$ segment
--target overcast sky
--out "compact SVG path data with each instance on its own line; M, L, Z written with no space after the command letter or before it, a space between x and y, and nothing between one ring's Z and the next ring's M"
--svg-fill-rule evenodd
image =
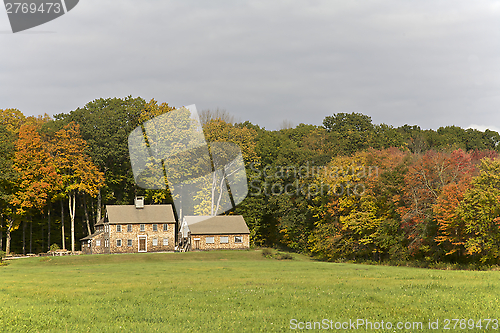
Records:
M242 122L246 120L276 130L285 119L295 125L303 123L320 125L325 116L341 112L358 112L371 116L374 123L384 123L395 126L418 124L425 129L452 125L500 130L500 1L464 0L442 1L404 1L400 0L350 1L321 0L299 1L251 1L81 0L75 8L60 18L24 32L12 33L5 9L0 8L0 109L17 108L27 115L67 113L97 98L135 96L166 102L175 107L196 104L198 110L223 108Z

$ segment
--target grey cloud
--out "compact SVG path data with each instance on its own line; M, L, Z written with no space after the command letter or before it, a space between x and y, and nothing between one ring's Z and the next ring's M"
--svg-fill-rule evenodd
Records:
M248 120L271 129L278 128L283 118L298 123L320 124L325 116L338 112L361 112L371 116L374 121L400 126L406 123L432 128L449 125L500 124L499 107L499 50L500 33L497 28L500 12L496 1L446 1L437 3L433 1L363 1L215 1L209 2L187 1L133 1L85 0L63 17L33 30L56 32L51 34L0 34L0 44L5 51L0 53L0 108L16 107L28 114L68 112L95 98L133 95L165 101L174 106L196 104L201 109L222 107L242 121ZM8 30L8 21L1 14L0 30Z

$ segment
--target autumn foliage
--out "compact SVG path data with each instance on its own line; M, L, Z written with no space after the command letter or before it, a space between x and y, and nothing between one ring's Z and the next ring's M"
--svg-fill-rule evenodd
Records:
M402 260L415 259L427 261L467 261L496 262L500 256L500 175L500 160L488 158L497 156L495 152L466 152L460 149L449 152L428 151L423 154L413 154L396 149L359 151L350 157L332 159L331 166L351 165L350 170L334 180L341 183L362 184L366 188L363 194L346 193L319 198L311 208L317 212L316 228L310 237L310 250L319 257L332 260L341 259ZM378 174L356 178L355 166L380 165Z

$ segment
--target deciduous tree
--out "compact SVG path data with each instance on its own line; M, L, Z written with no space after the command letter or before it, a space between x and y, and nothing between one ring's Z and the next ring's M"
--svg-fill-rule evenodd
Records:
M104 184L104 175L93 163L91 159L86 153L86 143L81 136L79 125L71 122L62 129L56 132L52 141L51 150L58 172L61 178L63 191L68 199L68 204L71 222L71 251L75 252L75 229L74 222L75 216L76 192L84 192L94 197L96 196L99 190Z

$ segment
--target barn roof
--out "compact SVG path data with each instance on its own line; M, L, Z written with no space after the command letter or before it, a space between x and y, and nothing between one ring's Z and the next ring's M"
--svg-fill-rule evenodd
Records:
M249 234L249 229L242 215L230 215L226 216L220 215L222 216L185 216L183 220L187 223L187 227L191 233L191 235L199 235L222 234Z
M171 205L146 205L142 208L138 208L134 205L107 205L106 208L108 220L110 224L130 224L134 223L148 224L157 223L162 224L175 223L175 219L172 207Z

